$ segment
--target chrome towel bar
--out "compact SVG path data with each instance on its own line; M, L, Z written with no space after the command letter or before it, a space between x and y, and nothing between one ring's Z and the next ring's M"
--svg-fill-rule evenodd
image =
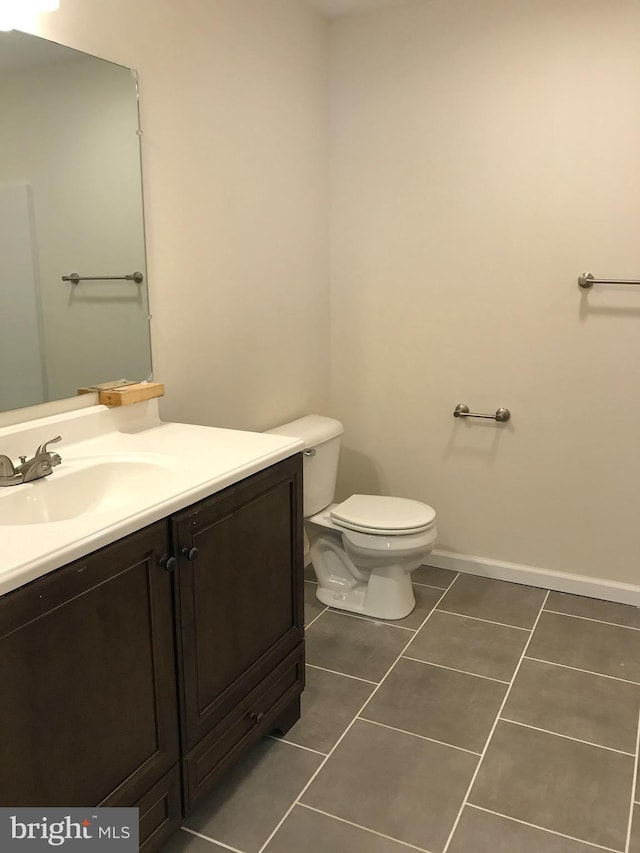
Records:
M511 415L509 409L502 407L497 409L496 414L487 414L471 413L468 406L464 404L458 404L453 412L453 416L457 418L464 418L469 417L474 418L491 419L501 423L506 422L510 419Z
M583 289L590 289L595 284L629 285L640 285L640 280L608 279L597 279L590 273L582 273L578 279L579 286Z
M82 277L77 273L72 273L67 276L62 276L62 281L68 281L75 285L76 285L81 281L93 281L122 280L133 281L136 283L141 283L144 279L143 273L137 270L136 272L122 276L88 276Z

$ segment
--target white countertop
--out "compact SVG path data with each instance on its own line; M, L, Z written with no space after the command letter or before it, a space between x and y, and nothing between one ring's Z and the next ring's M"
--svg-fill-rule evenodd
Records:
M63 461L50 475L32 483L0 488L0 594L4 594L51 571L165 517L304 449L302 441L290 437L159 421L156 400L116 409L100 406L0 429L0 452L15 460L19 454L32 455L39 444L59 434L63 439L49 449L59 453ZM44 495L64 516L67 511L73 516L40 523L10 523L24 498L33 505L41 503ZM120 475L131 479L115 498L110 494L111 481L118 481ZM97 482L105 483L100 496Z

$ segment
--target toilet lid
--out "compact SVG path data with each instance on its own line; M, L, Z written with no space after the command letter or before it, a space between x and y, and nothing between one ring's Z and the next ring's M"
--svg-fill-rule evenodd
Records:
M338 526L361 532L385 535L400 535L425 531L435 522L436 514L433 508L420 502L403 498L368 495L355 495L332 508L330 514L332 521Z

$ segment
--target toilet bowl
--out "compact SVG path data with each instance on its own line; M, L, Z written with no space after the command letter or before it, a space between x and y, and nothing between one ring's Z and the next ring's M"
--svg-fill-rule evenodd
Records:
M327 606L383 619L402 619L413 610L415 603L410 573L421 565L436 542L435 510L420 502L403 498L372 495L354 495L340 503L334 503L340 440L344 428L339 421L317 415L309 415L273 429L269 432L300 438L305 442L303 485L305 528L309 541L311 561L318 581L317 598Z

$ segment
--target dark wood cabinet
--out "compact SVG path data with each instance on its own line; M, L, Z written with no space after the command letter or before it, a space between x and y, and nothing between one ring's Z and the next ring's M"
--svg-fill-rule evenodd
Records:
M176 575L180 625L178 665L180 679L183 748L192 783L186 787L188 807L214 783L230 752L236 753L279 723L279 715L296 702L303 687L302 646L303 637L302 506L300 457L293 457L234 486L173 517L175 550L180 561ZM190 751L214 730L214 741L232 728L237 733L214 761L210 751L205 748L211 763L206 772L191 772L203 748L190 756ZM274 671L286 660L285 682Z
M2 759L0 763L0 806L138 806L141 848L146 853L157 849L196 802L252 743L271 729L286 730L299 717L299 698L303 687L302 468L300 455L286 459L196 504L0 598L0 730L2 734Z
M299 698L304 685L304 656L300 647L294 651L252 691L242 698L239 703L183 758L185 800L188 811L207 793L244 752L266 733L277 729L283 735L300 716Z
M181 782L180 765L175 765L169 773L161 779L139 800L132 805L139 808L139 846L141 853L151 853L160 847L179 825L183 814L182 807Z
M171 577L159 564L169 545L165 523L158 523L6 595L0 602L0 658L2 757L0 764L0 804L4 806L114 805L135 802L178 761Z

